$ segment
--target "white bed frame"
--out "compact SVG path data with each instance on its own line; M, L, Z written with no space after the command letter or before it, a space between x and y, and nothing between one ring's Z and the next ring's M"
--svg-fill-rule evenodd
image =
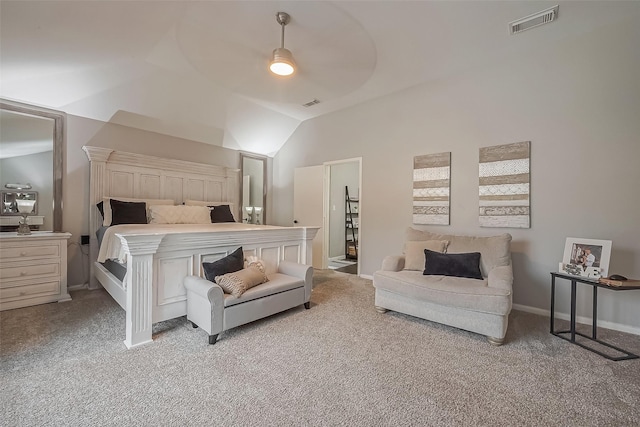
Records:
M182 280L188 275L203 276L201 262L219 260L242 245L245 255L256 255L266 263L267 273L276 272L281 259L310 265L312 258L312 241L318 231L318 227L267 227L263 229L181 234L117 234L127 253L127 274L124 281L120 281L97 260L99 250L96 232L102 225L102 218L96 206L105 197L119 197L149 199L173 199L177 205L187 200L200 200L214 202L228 202L233 204L236 218L240 218L240 170L220 166L167 159L96 147L84 146L84 150L91 164L90 179L90 253L91 267L90 288L95 289L102 285L126 312L126 334L125 345L130 348L152 342L152 324L158 322L186 315L186 292Z

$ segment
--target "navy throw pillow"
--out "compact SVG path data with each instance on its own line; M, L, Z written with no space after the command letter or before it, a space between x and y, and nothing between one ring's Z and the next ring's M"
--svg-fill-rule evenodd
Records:
M110 203L112 212L112 218L111 225L126 224L147 224L146 207L146 202L127 202L114 199L110 199Z
M244 259L242 246L227 256L214 262L203 262L203 268L206 279L215 283L215 277L218 276L242 270L244 267Z
M219 205L217 206L208 206L211 210L210 215L212 223L231 222L235 222L233 215L230 210L230 205Z
M477 279L483 279L480 269L480 258L481 254L479 252L469 253L447 254L431 251L425 248L425 267L423 275L439 275L468 278Z
M97 202L96 206L103 219L104 219L104 210L103 205L104 207L104 202L102 201L98 203Z

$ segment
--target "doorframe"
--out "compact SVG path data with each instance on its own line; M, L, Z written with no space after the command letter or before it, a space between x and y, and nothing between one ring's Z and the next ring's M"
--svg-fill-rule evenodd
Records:
M358 238L357 276L360 276L361 257L362 249L362 197L363 193L362 182L362 157L353 158L323 162L324 170L323 199L323 236L324 240L323 249L323 258L322 260L323 268L327 268L329 256L330 230L330 208L331 166L334 165L348 163L358 163L359 207L359 212L358 219L359 223Z

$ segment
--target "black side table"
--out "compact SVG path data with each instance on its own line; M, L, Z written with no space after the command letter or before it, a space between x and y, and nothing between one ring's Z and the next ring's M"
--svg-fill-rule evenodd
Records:
M634 359L640 358L639 356L598 339L597 338L597 290L599 287L615 291L640 289L640 287L632 287L626 286L614 287L599 283L596 279L591 279L559 273L551 272L551 279L550 333L570 342L602 356L610 360L616 361ZM592 328L592 335L589 336L576 331L576 283L581 283L593 286L593 305ZM571 299L570 330L554 331L555 295L555 278L561 278L571 282ZM624 354L624 356L614 357L608 355L575 340L576 335L580 336L615 350ZM570 334L569 338L560 334Z

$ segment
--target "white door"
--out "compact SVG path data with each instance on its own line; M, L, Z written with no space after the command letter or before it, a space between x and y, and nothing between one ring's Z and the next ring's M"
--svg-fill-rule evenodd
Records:
M324 196L324 165L315 166L298 168L294 169L294 225L303 226L314 226L321 227L312 243L313 259L312 266L317 269L326 269L324 257L324 233L322 228L324 221L324 208L323 204Z

